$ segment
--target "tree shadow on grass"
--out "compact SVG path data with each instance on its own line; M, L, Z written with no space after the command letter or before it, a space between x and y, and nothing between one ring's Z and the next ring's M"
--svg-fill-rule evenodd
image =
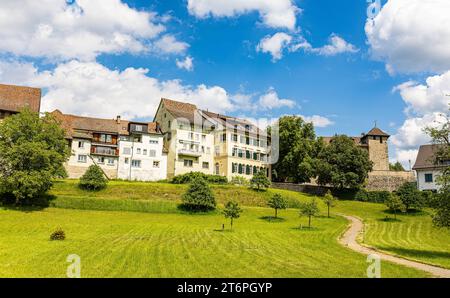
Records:
M0 207L5 208L3 209L18 211L22 212L29 213L36 211L41 211L49 207L50 207L51 201L55 200L57 196L46 194L38 198L33 200L32 202L25 202L19 205L15 204L15 199L8 195L4 195L0 197Z
M419 257L424 257L433 259L438 258L445 258L450 259L450 252L441 251L425 250L412 249L396 247L388 246L377 246L378 249L394 253L398 255L402 255L416 258Z
M422 216L430 214L426 211L417 209L410 209L406 212L397 212L397 216ZM394 213L392 210L386 209L382 211L383 213L393 215Z
M385 218L378 218L377 221L384 222L403 222L400 219L386 216Z
M270 216L262 216L264 217L259 217L259 219L264 220L264 221L274 223L287 221L284 218L280 217L274 218L276 217Z

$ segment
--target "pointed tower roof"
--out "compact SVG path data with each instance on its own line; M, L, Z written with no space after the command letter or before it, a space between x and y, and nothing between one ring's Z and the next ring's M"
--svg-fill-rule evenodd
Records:
M384 132L380 129L377 127L373 127L375 128L372 128L369 132L364 135L367 136L382 136L389 137L390 135Z

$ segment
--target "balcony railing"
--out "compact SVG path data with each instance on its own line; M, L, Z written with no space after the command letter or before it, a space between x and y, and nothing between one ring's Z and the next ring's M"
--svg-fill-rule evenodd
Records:
M178 152L179 155L183 155L190 156L199 157L204 153L200 151L187 149L179 149Z
M119 149L110 148L100 147L91 147L91 154L96 155L114 156L118 156L119 154Z

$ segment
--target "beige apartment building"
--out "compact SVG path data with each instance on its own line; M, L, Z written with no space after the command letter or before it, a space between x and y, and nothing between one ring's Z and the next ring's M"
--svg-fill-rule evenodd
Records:
M164 134L165 145L168 150L168 178L190 172L202 172L206 174L214 174L225 176L230 180L234 176L243 176L250 179L256 171L264 170L270 178L269 152L270 140L265 133L248 121L199 109L195 105L162 98L154 119L157 122Z

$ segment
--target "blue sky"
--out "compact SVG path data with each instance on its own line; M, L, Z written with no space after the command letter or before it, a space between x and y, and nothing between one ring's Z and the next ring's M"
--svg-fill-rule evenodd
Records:
M346 134L357 135L372 128L376 120L379 127L393 135L390 153L392 160L399 160L406 164L408 159L414 159L419 144L428 141L420 129L436 120L436 113L445 111L445 103L439 92L445 92L449 62L450 30L442 29L447 21L444 12L449 11L448 0L434 0L432 6L417 0L397 0L381 1L372 24L368 27L368 6L380 0L335 1L331 0L281 0L276 2L267 0L238 1L176 0L107 0L96 3L86 1L46 0L39 5L30 0L20 0L9 4L0 4L0 13L10 17L0 21L0 82L33 85L44 89L43 108L50 110L58 108L64 112L111 118L117 114L141 120L151 119L160 96L193 102L202 107L233 115L254 118L275 118L285 114L301 115L315 122L318 135ZM181 68L177 63L191 59L192 67ZM438 83L431 84L426 80L436 75ZM2 28L17 28L14 35ZM284 43L277 43L275 37L281 38ZM429 40L431 35L436 35L436 40ZM433 47L445 50L434 52Z

